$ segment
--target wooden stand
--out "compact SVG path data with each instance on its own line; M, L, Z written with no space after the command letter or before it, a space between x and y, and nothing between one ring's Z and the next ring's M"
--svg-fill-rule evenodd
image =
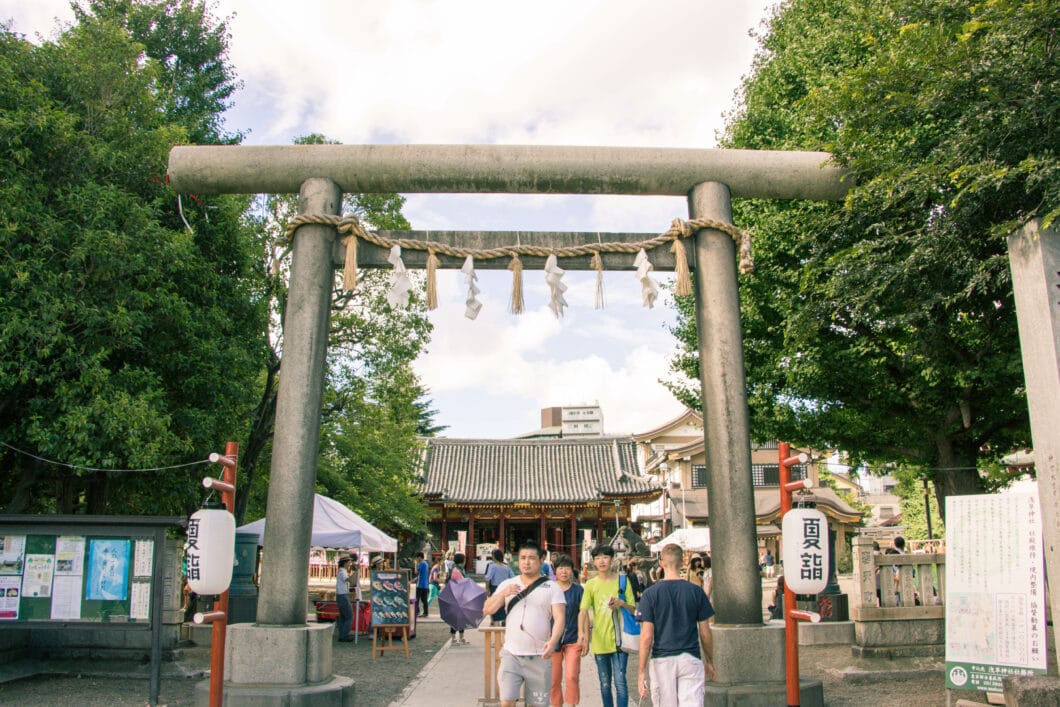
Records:
M406 659L410 658L408 643L409 624L398 625L394 625L376 626L373 627L373 633L372 656L373 660L382 655L385 651L398 650L404 650ZM394 634L400 632L401 640L401 644L394 646Z

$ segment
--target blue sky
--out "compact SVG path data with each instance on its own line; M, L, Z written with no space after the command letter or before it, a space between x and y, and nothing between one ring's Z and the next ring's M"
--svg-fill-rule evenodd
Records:
M773 1L723 0L511 2L318 0L217 0L216 13L231 17L231 59L244 85L227 117L228 129L249 131L247 144L288 144L298 136L316 131L345 143L540 144L713 148L742 76L750 70L755 44L748 32L759 27ZM593 273L568 273L567 316L557 321L548 310L542 271L524 272L527 311L518 317L506 313L512 278L506 271L479 271L483 310L475 322L463 318L464 291L453 270L439 278L440 308L431 315L435 328L429 351L417 363L417 372L431 392L439 421L453 437L507 437L537 428L541 407L597 401L602 405L606 433L643 432L677 415L681 408L658 380L671 377L668 362L676 345L667 330L675 317L664 297L652 311L641 308L639 288L631 272L606 273L606 310L593 310ZM501 195L409 195L405 213L416 229L574 230L663 232L674 217L688 217L683 198ZM0 0L0 18L12 20L14 31L50 36L57 18L71 20L67 0Z

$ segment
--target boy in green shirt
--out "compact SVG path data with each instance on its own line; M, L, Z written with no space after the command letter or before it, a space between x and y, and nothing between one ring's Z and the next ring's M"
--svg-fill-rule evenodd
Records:
M619 577L614 564L614 550L608 545L597 545L592 552L593 562L598 572L597 576L586 582L579 612L579 640L582 656L592 652L597 665L603 707L628 707L628 689L626 675L628 654L618 649L612 613L621 606L633 612L635 608L631 584L627 582L624 593L619 597ZM612 680L614 684L614 700L612 696ZM592 625L590 638L590 620Z

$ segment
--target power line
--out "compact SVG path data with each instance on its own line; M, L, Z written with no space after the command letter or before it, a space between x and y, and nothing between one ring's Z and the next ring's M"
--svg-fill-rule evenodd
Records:
M67 468L75 470L114 473L132 473L164 471L200 465L211 464L210 460L203 460L168 466L137 469L112 469L77 465L48 459L23 450L1 441L0 445L17 453L48 464Z

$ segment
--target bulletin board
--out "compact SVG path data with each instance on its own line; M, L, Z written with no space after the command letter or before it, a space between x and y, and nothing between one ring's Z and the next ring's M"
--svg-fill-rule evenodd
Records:
M35 625L83 623L149 627L152 622L152 606L155 602L156 550L164 540L163 524L171 526L183 519L156 519L162 523L131 525L128 518L88 516L0 516L0 626L31 623ZM76 518L76 523L64 523L58 518Z
M4 596L0 603L0 621L34 621L149 622L150 606L154 541L152 537L117 537L84 535L2 534L0 538L0 583Z

